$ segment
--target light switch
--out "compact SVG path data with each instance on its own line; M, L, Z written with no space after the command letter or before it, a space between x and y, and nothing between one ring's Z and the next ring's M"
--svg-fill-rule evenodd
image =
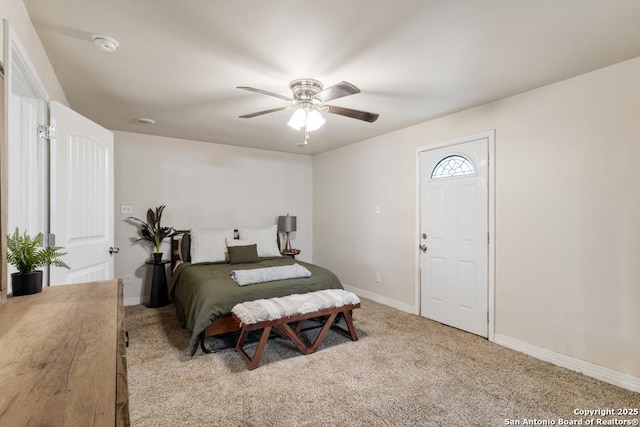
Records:
M129 215L133 213L133 206L129 204L121 204L120 207L120 213L122 214Z

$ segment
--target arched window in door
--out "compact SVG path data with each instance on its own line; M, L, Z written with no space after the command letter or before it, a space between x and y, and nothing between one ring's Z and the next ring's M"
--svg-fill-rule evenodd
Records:
M445 157L438 162L433 169L431 175L431 180L462 176L475 175L476 173L476 168L472 161L461 155L457 154L453 154Z

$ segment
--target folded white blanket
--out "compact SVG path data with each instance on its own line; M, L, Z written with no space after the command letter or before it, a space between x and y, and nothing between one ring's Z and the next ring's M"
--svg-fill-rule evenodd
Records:
M303 266L296 263L292 265L271 267L243 270L233 270L231 273L231 278L240 286L273 281L298 278L305 278L311 276L311 272Z

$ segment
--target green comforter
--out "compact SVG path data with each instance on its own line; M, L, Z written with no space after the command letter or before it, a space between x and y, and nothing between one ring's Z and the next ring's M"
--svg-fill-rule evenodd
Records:
M192 331L190 343L190 352L192 357L197 350L199 335L217 318L231 313L231 309L238 303L264 298L279 297L297 293L303 293L326 289L343 289L342 285L336 275L324 268L284 257L282 258L263 258L257 263L238 264L216 263L182 263L176 269L169 283L169 292L174 301L178 318L184 327ZM311 271L311 277L306 278L282 280L243 286L237 285L230 277L231 271L287 265L297 263Z

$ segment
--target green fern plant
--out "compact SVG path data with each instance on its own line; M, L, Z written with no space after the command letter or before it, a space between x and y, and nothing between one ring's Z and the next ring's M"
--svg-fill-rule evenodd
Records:
M151 242L155 249L155 253L160 253L161 244L164 239L171 236L175 233L175 229L172 227L165 227L161 226L161 218L165 205L160 206L155 208L155 211L149 208L147 212L147 223L135 217L129 217L128 219L134 222L138 227L138 232L141 237L135 241L145 240Z
M66 252L60 252L65 248L59 247L48 247L44 248L40 246L42 241L42 233L38 233L35 237L28 236L26 229L22 235L17 227L13 234L7 236L7 261L17 269L20 274L27 274L36 271L36 269L50 265L69 269L70 268L60 257L66 255Z

